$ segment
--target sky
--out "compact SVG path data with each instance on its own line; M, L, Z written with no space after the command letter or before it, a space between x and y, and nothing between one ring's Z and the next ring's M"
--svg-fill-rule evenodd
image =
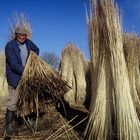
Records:
M84 4L84 0L0 0L0 49L4 48L6 43L7 43L7 39L9 31L9 19L14 11L18 13L25 13L28 17L32 27L33 31L33 36L32 40L40 49L40 54L46 51L55 53L59 58L63 49L68 43L72 43L81 50L87 59L89 58L88 41L87 37L88 35L86 25L85 13ZM140 32L140 11L139 13L140 5L140 0L115 0L118 4L120 9L123 16L123 30L126 32L136 32L139 36Z

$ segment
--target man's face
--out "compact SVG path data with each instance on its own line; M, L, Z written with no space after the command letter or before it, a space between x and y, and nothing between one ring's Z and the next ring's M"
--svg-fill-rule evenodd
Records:
M25 34L18 34L20 33L16 34L17 41L22 44L23 43L25 42L26 38L27 35Z

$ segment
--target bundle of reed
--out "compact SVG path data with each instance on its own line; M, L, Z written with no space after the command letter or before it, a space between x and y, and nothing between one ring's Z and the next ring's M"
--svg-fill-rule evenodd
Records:
M111 140L112 138L112 133L111 114L111 107L110 98L110 89L109 85L111 85L110 78L110 72L109 63L107 60L107 54L105 50L106 40L105 36L103 33L103 24L104 20L101 20L103 12L102 14L101 6L96 3L96 1L91 1L90 6L90 19L88 24L89 38L89 45L91 60L91 87L91 93L92 95L90 107L90 112L89 119L85 132L85 140L89 140L93 139L98 140ZM93 18L93 14L94 12L94 16Z
M64 49L63 49L61 58L60 67L60 71L61 75L62 75L72 88L72 89L67 92L64 97L65 101L69 103L70 105L74 105L81 106L84 104L86 97L86 90L87 86L86 77L87 74L86 73L88 70L88 63L85 59L83 54L81 53L79 49L75 47L76 46L71 43L68 43Z
M16 12L12 13L12 14L10 18L10 22L9 25L10 23L9 34L8 39L11 40L15 38L15 29L18 27L24 27L27 33L27 37L28 39L32 39L32 31L31 24L29 20L27 15L24 13L19 13Z
M139 140L140 138L140 124L131 95L130 86L126 64L124 55L123 51L122 34L121 26L120 21L118 14L118 10L114 5L114 1L110 0L104 0L101 5L104 14L103 15L103 19L105 20L103 26L103 34L105 34L106 38L106 50L108 54L108 58L110 63L112 82L113 82L114 96L114 101L116 109L115 109L117 129L117 138L121 140L125 139L129 140L136 139L134 140Z
M137 69L136 83L136 85L139 97L140 99L140 37L138 40L138 63L139 69Z
M138 37L137 40L138 40L137 43L138 44L137 47L138 63L137 71L136 74L137 72L136 77L136 90L137 88L139 99L140 97L140 37Z
M1 105L7 104L6 103L8 92L8 86L6 78L5 63L5 55L2 53L0 53L0 94L1 92L0 96L0 100L1 104L0 102Z
M53 103L55 103L63 97L64 95L70 88L67 83L56 70L52 68L40 58L33 52L31 51L21 80L18 86L19 98L18 111L17 111L20 116L25 116L31 113L32 112L38 112L38 110L45 109L45 105L47 102L47 98L51 99Z
M134 139L139 140L140 138L140 124L131 95L127 68L124 56L122 38L121 26L117 7L115 7L113 0L95 0L91 1L90 12L91 13L89 27L89 43L91 52L92 70L93 74L92 78L92 86L93 94L92 98L91 105L90 115L87 127L85 133L85 139L91 140L92 139L101 140L114 139L125 140L123 139L130 140ZM105 53L105 57L101 57L103 52ZM104 60L100 64L101 58ZM94 4L94 10L92 9ZM92 16L94 11L94 17ZM100 83L98 82L100 79Z
M140 116L140 80L139 63L139 39L136 35L132 34L124 34L123 37L123 46L125 54L125 58L128 70L129 79L130 83L130 86L132 98L134 102L134 104L136 108L139 118Z

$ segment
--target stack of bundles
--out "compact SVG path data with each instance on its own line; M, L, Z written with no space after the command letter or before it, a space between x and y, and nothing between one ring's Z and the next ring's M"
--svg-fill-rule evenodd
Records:
M139 50L140 44L139 39L136 35L132 34L124 34L123 37L123 44L125 56L126 63L127 65L129 78L130 84L131 93L133 101L137 111L139 117L140 119L140 72L139 65L140 67L139 59L140 55L139 57Z
M89 33L89 41L92 66L92 95L89 120L85 132L85 140L110 140L114 139L121 140L140 140L140 124L132 98L131 93L129 81L128 72L126 65L123 48L121 27L118 14L117 8L115 8L113 0L95 0L91 1L90 12ZM92 16L94 12L94 17Z
M45 109L45 105L47 102L47 98L51 99L53 103L55 103L59 100L61 99L61 98L70 88L65 80L63 80L59 73L55 70L53 69L46 63L33 52L31 51L21 80L18 86L19 98L18 110L18 114L21 116L25 116L33 112L37 112L38 114L38 109L39 110Z
M78 48L76 48L73 44L69 43L64 49L62 53L62 56L60 64L60 72L61 74L69 84L72 88L72 89L67 92L64 97L65 101L69 103L70 105L81 106L84 104L86 97L87 81L86 77L88 72L88 63L85 59L83 55Z

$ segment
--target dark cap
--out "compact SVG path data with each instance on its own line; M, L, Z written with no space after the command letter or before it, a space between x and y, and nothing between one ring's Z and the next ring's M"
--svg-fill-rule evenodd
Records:
M20 34L26 34L27 36L27 32L25 28L26 27L21 27L23 26L19 27L16 27L15 32L15 33Z

